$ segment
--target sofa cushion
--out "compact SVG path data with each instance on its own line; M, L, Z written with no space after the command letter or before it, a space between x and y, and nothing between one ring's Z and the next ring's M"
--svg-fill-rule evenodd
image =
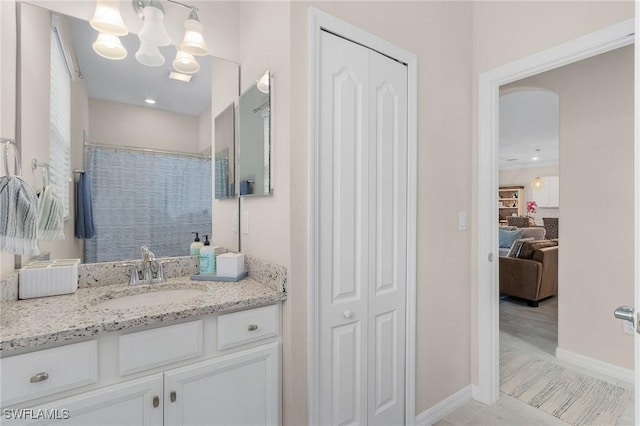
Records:
M526 259L531 259L535 251L544 248L549 247L553 247L558 246L558 242L550 240L536 240L524 242L518 254L517 253L517 258Z
M510 257L514 258L518 257L518 255L521 249L525 242L530 241L535 241L534 238L530 237L531 238L523 238L515 240L510 249L506 255L506 257Z
M523 233L521 238L533 238L536 240L543 240L545 237L546 233L546 229L542 227L529 227L525 228L521 228L523 229Z
M523 230L522 228L514 230L507 230L499 229L499 248L510 248L515 240L522 238Z

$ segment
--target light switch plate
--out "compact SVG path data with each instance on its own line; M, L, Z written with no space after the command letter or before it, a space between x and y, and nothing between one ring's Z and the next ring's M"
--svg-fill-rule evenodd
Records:
M241 215L241 232L244 234L249 234L249 213L248 211L244 211Z

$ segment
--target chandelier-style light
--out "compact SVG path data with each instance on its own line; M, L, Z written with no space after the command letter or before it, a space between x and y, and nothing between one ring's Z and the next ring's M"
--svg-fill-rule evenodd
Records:
M538 176L531 181L530 186L533 190L538 190L543 188L544 186L544 180Z
M199 63L193 55L187 52L180 50L178 50L177 54L172 64L175 70L181 73L186 74L193 74L199 71L200 67Z
M150 45L157 46L167 46L171 43L171 39L166 30L164 23L164 12L160 3L156 0L152 0L142 10L144 20L142 29L139 34L140 40Z
M127 55L127 49L122 45L119 37L112 34L104 33L99 33L98 37L92 45L93 50L99 55L105 58L113 60L123 60Z
M202 56L208 54L208 50L203 35L203 26L198 17L196 9L192 8L190 13L187 19L184 23L185 33L184 38L180 46L180 50L196 56Z
M123 36L128 34L128 30L122 19L119 8L119 3L117 0L113 1L105 0L98 0L96 4L96 8L93 16L89 22L92 27L99 32L111 34L115 36Z
M157 46L152 45L140 40L140 46L138 50L135 55L136 60L142 64L147 66L156 67L163 65L165 62L165 58L161 53Z

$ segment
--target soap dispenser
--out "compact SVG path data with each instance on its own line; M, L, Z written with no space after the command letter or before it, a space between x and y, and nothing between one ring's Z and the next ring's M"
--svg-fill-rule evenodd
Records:
M215 251L213 247L212 248L208 239L208 235L204 235L205 239L204 245L200 250L200 275L211 275L215 273Z
M198 256L200 255L200 251L203 246L203 243L201 242L200 241L198 232L193 232L191 233L196 235L193 243L191 244L190 249L190 255L193 256Z

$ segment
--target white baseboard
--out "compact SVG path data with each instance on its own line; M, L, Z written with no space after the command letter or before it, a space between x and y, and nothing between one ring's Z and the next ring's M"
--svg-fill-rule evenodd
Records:
M634 371L627 369L592 358L569 351L558 347L556 350L556 356L558 359L577 366L588 369L594 372L606 375L619 380L629 383L634 383Z
M429 426L438 421L449 414L472 400L472 386L468 385L425 411L416 416L416 426Z

